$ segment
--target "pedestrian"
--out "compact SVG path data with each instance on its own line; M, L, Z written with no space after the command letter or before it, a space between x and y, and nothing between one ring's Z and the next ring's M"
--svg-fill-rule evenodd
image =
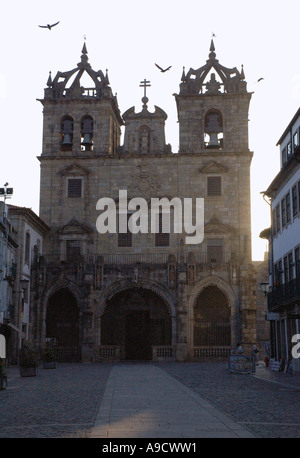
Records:
M271 349L270 345L268 341L266 341L265 344L265 356L264 360L266 367L269 367L269 362L271 354Z
M256 346L254 342L252 346L252 350L251 354L253 355L255 363L256 363L257 366L258 364L258 355L259 351Z
M243 354L243 350L244 352L242 345L239 343L237 343L237 348L236 353L239 354Z

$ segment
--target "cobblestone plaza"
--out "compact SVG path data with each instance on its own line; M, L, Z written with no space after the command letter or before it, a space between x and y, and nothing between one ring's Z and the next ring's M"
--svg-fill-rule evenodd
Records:
M170 437L219 437L300 438L300 379L298 375L293 376L268 370L261 361L254 374L229 374L226 362L180 363L134 363L119 363L79 364L59 364L56 370L46 370L40 367L38 377L20 377L18 368L13 366L8 368L8 385L6 390L0 392L0 438L83 438L98 437L94 432L102 412L108 407L110 418L105 426L105 435L99 437L155 437L159 438ZM122 386L129 386L122 395L130 404L131 408L124 407L122 414L122 426L114 424L112 408L116 408L113 402L113 397L120 388L117 383L118 377ZM168 396L161 400L163 387L159 388L160 380L167 382L170 391ZM164 418L158 417L160 403L164 403ZM145 417L151 406L151 425ZM143 381L144 376L143 394L139 394L138 390ZM195 402L195 410L190 406L190 402ZM126 385L126 376L130 384Z

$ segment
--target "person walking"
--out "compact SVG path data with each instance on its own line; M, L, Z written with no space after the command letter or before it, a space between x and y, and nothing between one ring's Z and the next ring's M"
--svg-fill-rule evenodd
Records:
M258 365L258 355L259 351L256 346L255 343L254 344L253 342L252 349L251 353L254 358L255 364Z

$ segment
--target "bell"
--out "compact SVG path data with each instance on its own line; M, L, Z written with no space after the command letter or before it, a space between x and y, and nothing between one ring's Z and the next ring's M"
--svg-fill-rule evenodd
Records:
M85 133L83 137L83 140L81 144L82 145L87 147L92 146L93 142L92 144L91 135L89 133Z
M64 134L63 138L62 145L72 145L72 142L71 135L67 133L65 134Z
M210 139L208 145L206 146L211 147L219 147L220 145L219 140L218 142L218 137L216 133L211 133L210 135Z

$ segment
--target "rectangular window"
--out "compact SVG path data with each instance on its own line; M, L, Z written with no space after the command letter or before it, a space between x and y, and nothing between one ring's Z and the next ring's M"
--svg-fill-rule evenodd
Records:
M295 270L296 278L300 278L300 247L296 247L298 248L295 248Z
M297 189L296 184L292 189L292 209L293 217L296 216L298 208L297 201Z
M282 167L286 162L286 148L283 148L282 153L281 151L282 163Z
M159 232L155 234L155 245L156 247L163 246L169 246L170 242L170 233L163 233L162 230L162 223L163 215L161 212L159 215Z
M80 178L69 178L68 181L68 198L81 198L82 196L82 179Z
M132 233L129 231L128 226L128 221L131 215L130 213L127 213L127 231L126 233L122 233L118 232L118 247L132 247Z
M223 240L221 239L217 239L213 240L207 240L207 262L210 263L214 262L217 263L222 263L223 259Z
M298 145L299 141L298 143L298 131L296 131L293 136L293 149L295 150Z
M211 177L207 177L207 196L221 196L221 177L219 176L215 176Z
M289 279L289 275L288 262L288 258L286 255L284 258L284 283L287 283Z
M288 279L290 282L293 278L293 255L294 254L290 253L288 255L288 269L289 267Z
M82 244L81 246L81 241L77 240L67 240L66 243L66 257L68 261L76 261L81 255L81 251Z
M286 196L285 201L286 199L286 223L288 224L291 220L291 216L290 199L290 194L289 192Z
M286 224L286 202L285 197L283 200L282 198L281 205L281 222L283 228Z
M276 213L275 208L272 213L272 232L273 236L275 236L277 232L276 216Z
M280 214L279 203L276 207L276 232L277 234L280 230Z
M30 258L30 234L27 230L25 237L25 264L28 264L29 266Z
M289 159L291 155L291 145L290 141L287 145L287 159Z

